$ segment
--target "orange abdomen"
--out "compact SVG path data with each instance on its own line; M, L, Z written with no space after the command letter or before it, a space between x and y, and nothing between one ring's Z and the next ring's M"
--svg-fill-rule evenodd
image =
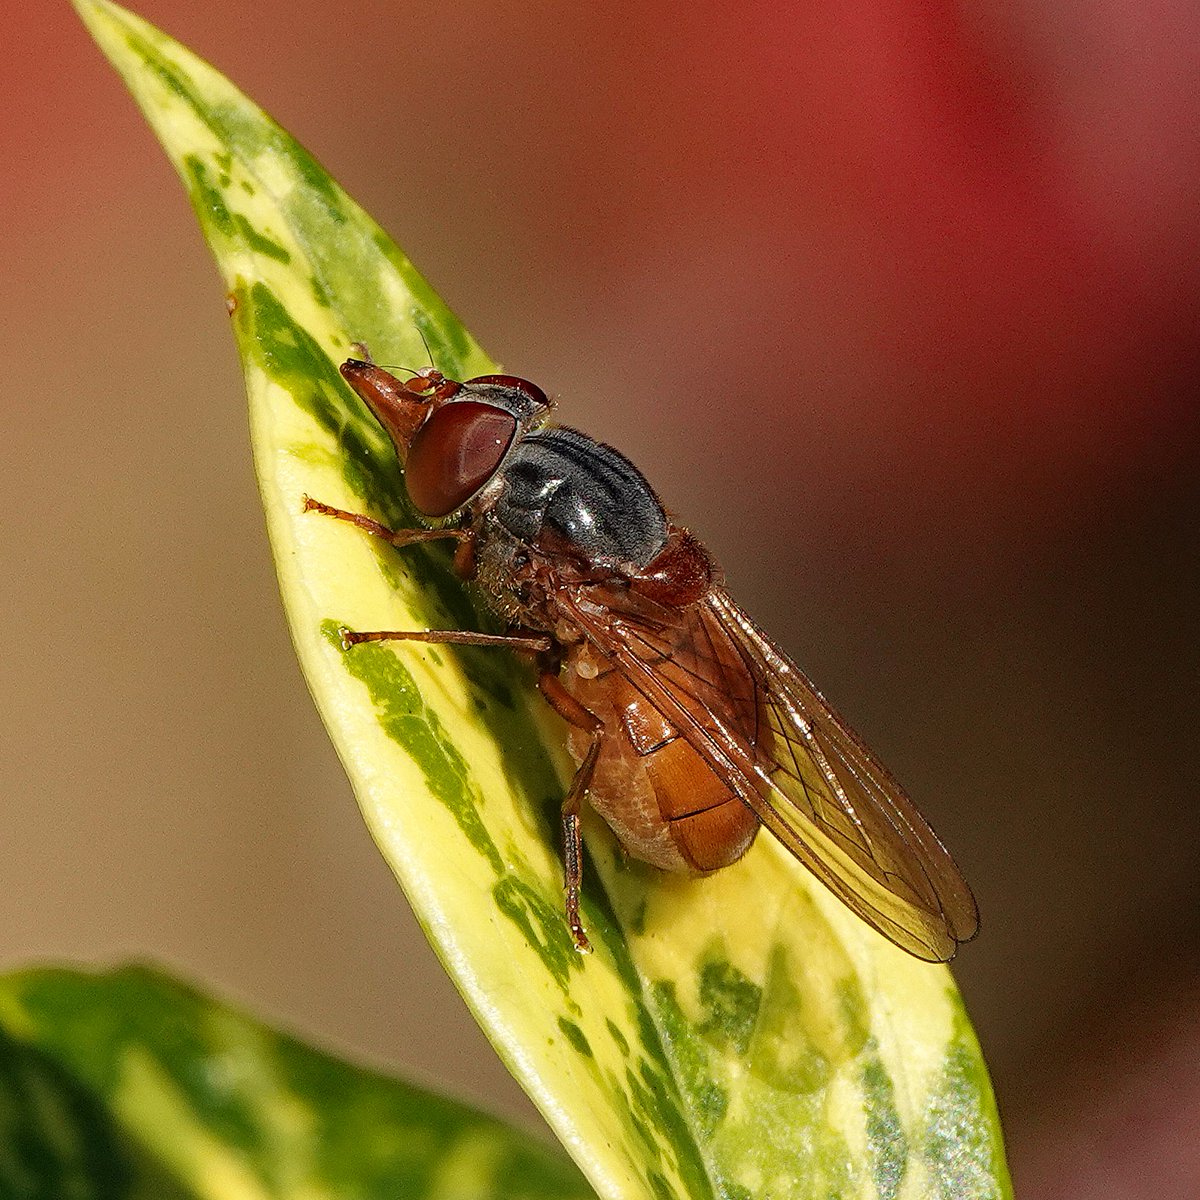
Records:
M759 827L758 819L693 747L618 671L613 670L584 645L570 655L560 680L566 689L603 722L605 731L589 794L591 805L603 816L628 854L662 869L683 872L707 872L732 864L748 850ZM578 761L588 750L590 734L572 728L569 746Z

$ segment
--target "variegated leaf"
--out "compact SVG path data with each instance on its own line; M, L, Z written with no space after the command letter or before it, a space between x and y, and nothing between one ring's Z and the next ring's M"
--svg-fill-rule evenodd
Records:
M131 967L102 974L46 969L0 977L0 1195L9 1200L173 1200L321 1200L346 1196L374 1200L583 1200L592 1193L566 1156L474 1110L365 1069L341 1062L153 970Z
M398 877L442 960L493 1043L603 1197L1005 1197L1009 1190L995 1109L980 1053L947 970L914 961L859 923L765 836L740 864L703 880L677 880L619 858L605 829L595 820L586 829L591 864L582 911L597 953L575 954L563 918L556 812L570 772L560 725L545 712L527 674L501 650L373 645L342 651L337 628L479 627L480 617L439 551L389 549L343 524L300 512L303 494L401 526L413 523L398 468L381 432L336 371L358 340L381 362L421 364L425 335L439 369L458 379L496 369L392 243L296 143L211 68L135 16L101 0L75 0L96 39L124 77L185 182L226 284L250 399L256 460L288 617L308 681L379 846Z

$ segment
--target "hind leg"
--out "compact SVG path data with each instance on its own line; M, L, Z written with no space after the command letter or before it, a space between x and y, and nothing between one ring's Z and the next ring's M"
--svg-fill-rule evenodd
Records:
M579 914L580 890L582 881L583 849L580 820L581 803L590 786L603 741L604 731L601 721L567 691L555 674L545 673L539 677L538 687L549 704L570 724L591 733L592 740L588 750L577 770L562 806L562 835L566 916L576 949L582 954L592 950Z

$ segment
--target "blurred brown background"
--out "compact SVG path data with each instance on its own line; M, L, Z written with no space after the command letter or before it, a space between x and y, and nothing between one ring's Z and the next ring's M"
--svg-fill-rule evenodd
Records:
M491 352L562 399L564 418L625 449L719 555L740 601L786 644L905 781L967 869L984 911L984 931L956 968L992 1068L1023 1198L1200 1195L1200 900L1197 730L1198 324L1200 289L1200 10L1178 2L866 0L854 3L543 10L541 5L144 0L142 12L206 55L295 132L398 240ZM537 1123L437 967L367 835L301 682L284 630L250 466L242 385L218 282L179 186L127 96L64 3L8 11L0 89L0 318L7 368L3 414L4 605L0 929L1 962L154 956L341 1048Z

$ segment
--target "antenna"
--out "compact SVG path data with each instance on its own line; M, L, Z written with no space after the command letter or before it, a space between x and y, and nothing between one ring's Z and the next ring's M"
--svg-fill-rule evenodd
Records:
M430 347L423 330L417 323L416 328L423 344L431 367L436 371L437 367L432 354Z

